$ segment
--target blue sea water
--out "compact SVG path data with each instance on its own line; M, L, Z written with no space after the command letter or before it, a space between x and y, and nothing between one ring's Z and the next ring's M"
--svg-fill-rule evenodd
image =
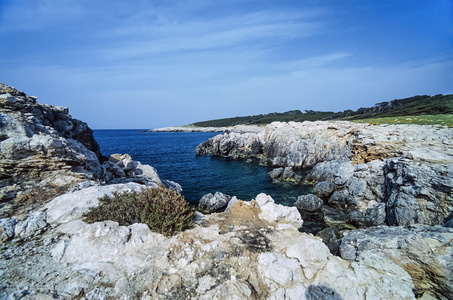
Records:
M189 202L196 204L203 195L219 191L244 200L251 200L258 194L263 192L272 196L277 203L292 206L299 195L308 194L310 187L306 185L297 186L287 183L273 183L268 174L271 169L265 166L260 166L257 161L235 160L228 158L195 155L195 149L198 144L214 136L219 133L165 133L143 132L139 130L94 130L94 135L101 148L101 153L106 156L116 153L129 154L133 159L152 166L156 169L161 179L174 181L180 184L183 189L182 193Z

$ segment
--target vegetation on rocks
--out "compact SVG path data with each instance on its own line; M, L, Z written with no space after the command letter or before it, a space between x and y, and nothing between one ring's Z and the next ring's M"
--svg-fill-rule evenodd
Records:
M99 199L100 205L91 209L83 215L84 221L90 223L110 220L118 222L122 226L127 226L136 223L145 223L153 231L158 232L166 236L170 236L193 226L193 220L195 215L195 211L177 191L161 186L157 188L147 188L140 191L141 192L114 193L113 197L105 196Z
M452 127L453 125L453 114L442 114L440 115L427 115L411 116L389 117L370 118L358 120L353 121L355 122L364 123L368 123L372 125L387 124L406 124L429 125L439 125L443 126Z
M240 125L264 125L269 124L275 121L286 122L293 121L297 122L312 121L341 120L357 120L381 118L396 118L402 116L443 115L453 114L453 94L449 95L444 95L441 94L433 96L425 95L387 101L377 103L372 107L362 107L355 111L351 110L346 110L342 112L317 111L309 110L302 112L299 110L293 110L282 113L273 113L241 117L228 118L199 122L191 124L192 126L203 127L220 127ZM443 124L439 122L429 122L426 124Z

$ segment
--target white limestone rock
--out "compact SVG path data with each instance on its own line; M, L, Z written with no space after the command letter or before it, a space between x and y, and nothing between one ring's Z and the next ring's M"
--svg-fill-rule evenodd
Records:
M326 245L322 241L314 239L308 239L303 242L298 243L288 246L286 251L286 255L291 258L296 258L301 266L304 274L307 279L311 280L320 269L322 269L327 262L330 252Z
M297 228L301 228L303 221L296 207L289 207L278 204L275 203L271 196L261 193L255 199L261 211L259 214L259 218L265 221L273 224L286 223Z
M285 256L280 254L268 253L263 253L258 256L258 271L264 282L271 290L275 290L281 286L291 286L294 282L294 284L302 281L302 275L300 266L297 260L289 258Z
M40 233L48 224L46 221L46 214L42 212L32 212L27 216L25 220L18 222L15 227L14 232L15 236L23 238L32 236Z
M299 284L295 286L297 287L291 288L281 288L276 291L270 295L268 299L271 300L306 300L313 299L308 294L308 290L301 284Z
M4 242L15 237L15 227L18 221L14 218L3 218L5 219L0 219L0 242Z

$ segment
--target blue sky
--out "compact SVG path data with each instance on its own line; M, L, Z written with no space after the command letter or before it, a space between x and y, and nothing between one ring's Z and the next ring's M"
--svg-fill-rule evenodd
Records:
M0 5L0 81L37 96L40 102L55 105L68 106L73 117L86 121L91 128L151 128L186 124L211 119L287 111L292 109L334 111L371 106L379 102L423 94L453 94L453 0L329 0L283 1L223 0L209 1L91 0L1 0Z

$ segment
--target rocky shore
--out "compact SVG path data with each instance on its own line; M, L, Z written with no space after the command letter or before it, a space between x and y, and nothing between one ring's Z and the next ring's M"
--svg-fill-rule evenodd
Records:
M175 189L181 188L174 182L162 182L154 168L132 160L130 156L117 154L103 159L88 125L69 116L68 109L38 103L36 99L8 86L0 85L1 151L0 287L0 299L417 299L449 299L452 294L453 237L452 204L452 130L438 127L376 127L347 123L275 123L254 132L234 132L215 137L197 148L197 154L229 155L233 157L256 157L273 166L288 168L314 167L310 178L315 185L316 194L299 200L296 208L275 204L270 196L258 192L255 198L244 201L218 193L206 197L202 203L204 208L223 212L206 215L197 212L194 228L168 238L152 231L144 224L121 226L113 220L88 224L82 221L82 214L99 203L99 197L117 192L135 191L164 184ZM328 231L324 232L324 239L300 232L304 211L323 214L326 221L340 228L363 228L331 235L331 241L327 242ZM337 245L337 255L332 254L333 245Z
M218 135L199 145L196 149L197 156L208 154L238 158L259 158L261 163L276 167L269 175L275 179L281 178L296 181L290 174L293 169L313 168L307 180L314 184L314 195L301 196L295 204L301 211L302 215L307 214L320 213L328 225L333 225L341 229L350 229L381 225L407 225L416 224L453 226L453 129L439 126L399 125L387 125L375 126L341 121L337 122L272 123L258 133L233 133Z
M257 126L252 126L236 125L238 126L224 127L202 127L190 126L168 127L158 128L147 130L145 131L150 132L223 132L225 133L232 132L244 133L249 132L258 132L262 131L263 127Z

